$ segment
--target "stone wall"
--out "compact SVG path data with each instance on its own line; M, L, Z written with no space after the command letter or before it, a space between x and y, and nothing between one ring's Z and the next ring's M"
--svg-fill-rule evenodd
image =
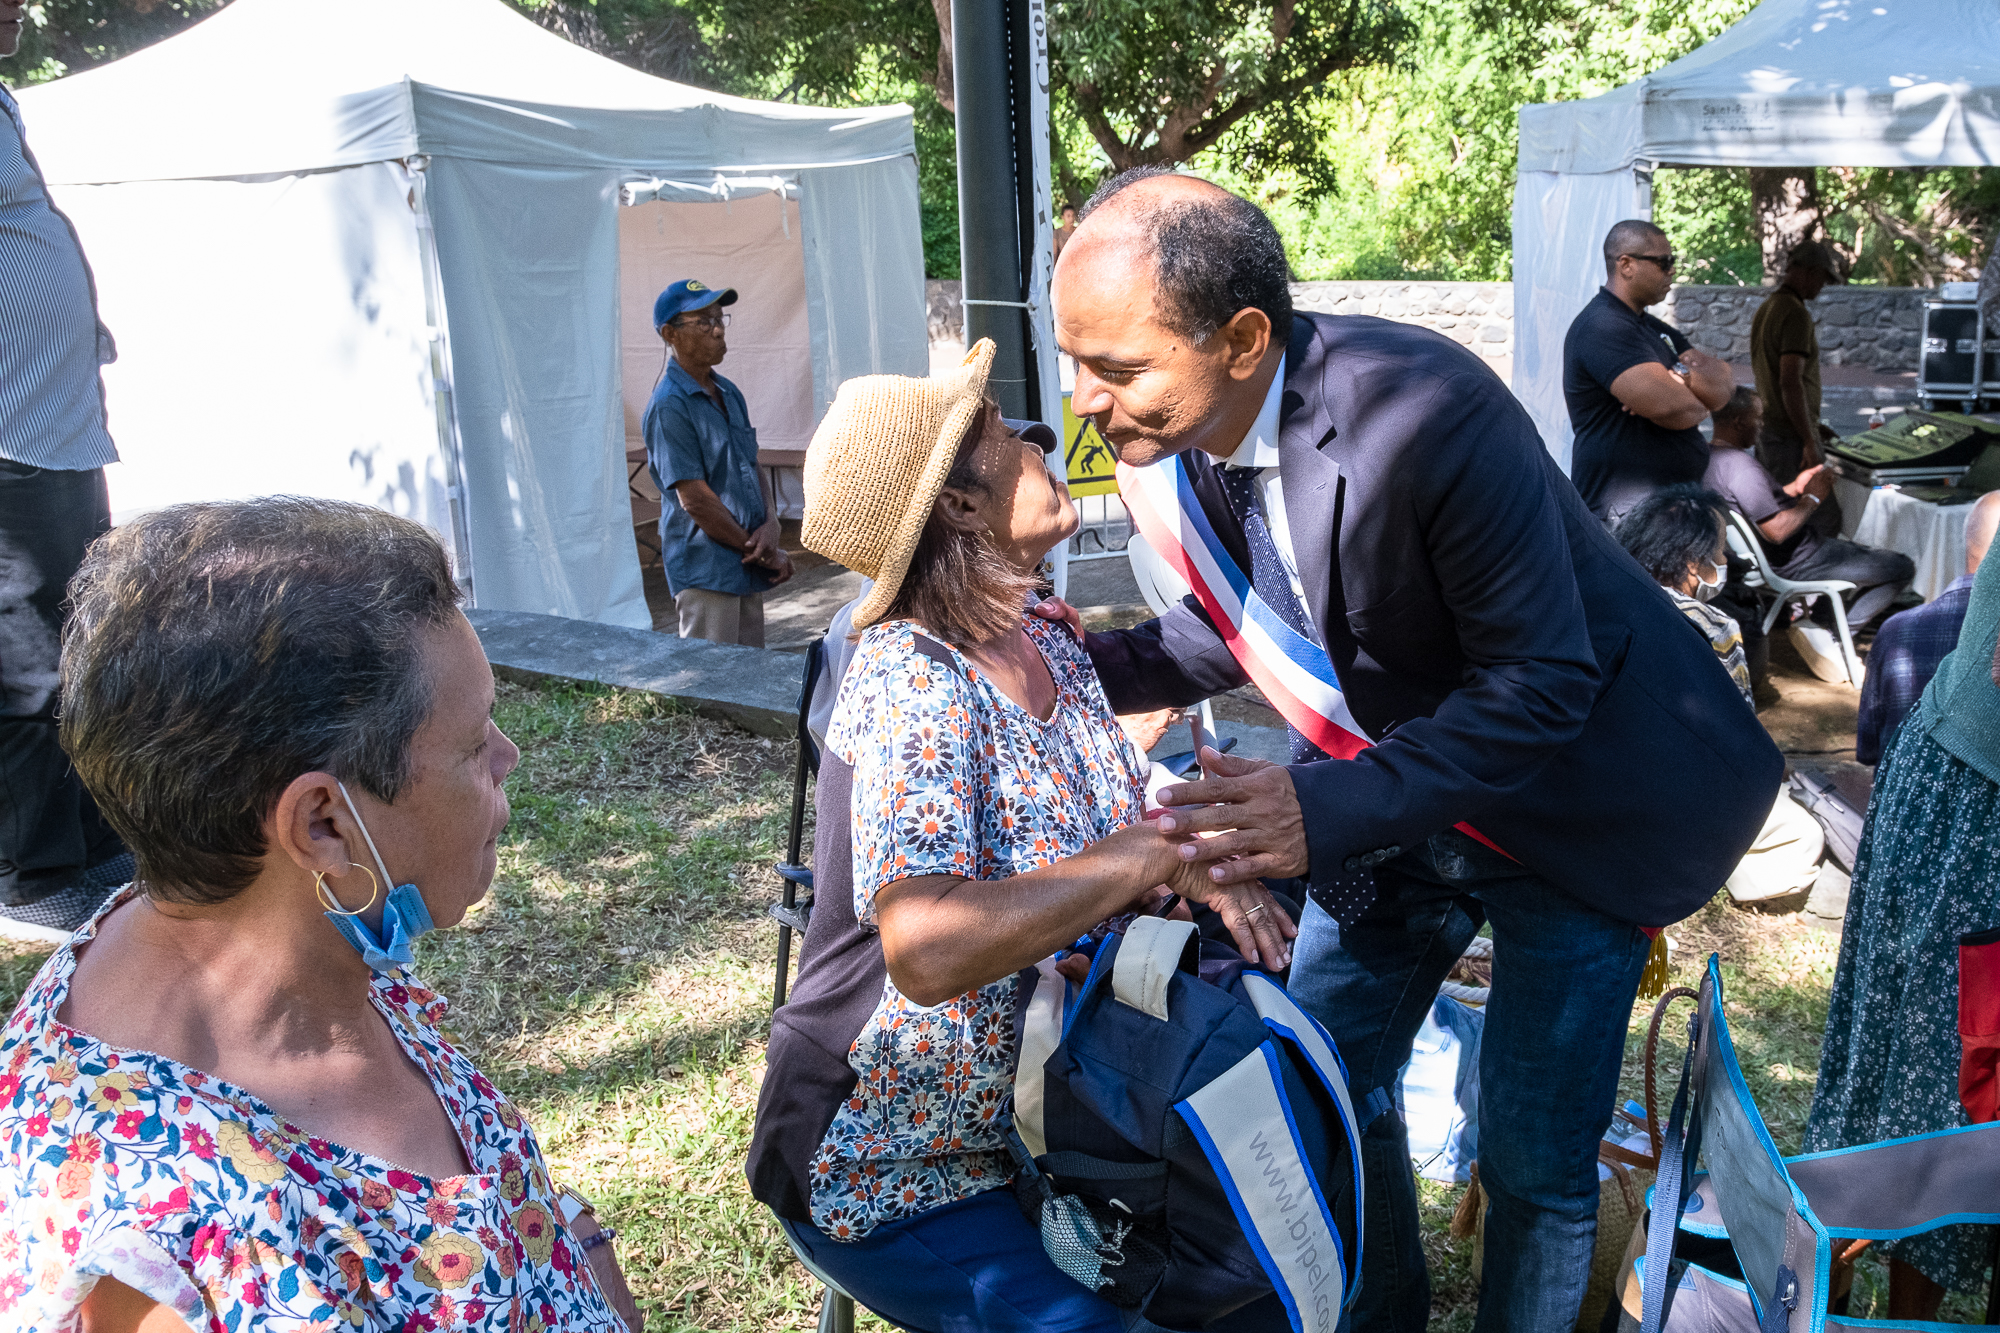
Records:
M1865 286L1828 287L1809 307L1816 318L1823 365L1852 365L1879 373L1916 371L1924 289ZM1751 321L1769 289L1732 286L1677 286L1654 313L1687 334L1696 346L1736 361L1749 361Z
M1430 328L1473 350L1500 369L1510 364L1514 349L1513 284L1379 281L1319 281L1292 284L1295 309L1342 315L1372 315Z
M1482 355L1505 378L1515 349L1512 283L1329 281L1293 284L1295 307L1321 313L1374 315L1429 327ZM1915 371L1924 289L1864 287L1830 287L1813 303L1824 364L1855 366L1882 372ZM1678 285L1653 313L1685 332L1696 345L1736 361L1748 361L1751 320L1768 291L1762 287ZM963 321L959 282L931 280L927 285L930 336L933 343L962 343Z

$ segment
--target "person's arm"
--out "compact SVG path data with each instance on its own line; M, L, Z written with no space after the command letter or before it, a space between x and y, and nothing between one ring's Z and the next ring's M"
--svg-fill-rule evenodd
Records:
M1712 410L1682 378L1657 361L1646 360L1622 370L1609 384L1610 391L1629 411L1666 429L1681 430L1698 425Z
M948 875L928 875L885 884L876 895L877 924L890 977L903 996L924 1007L940 1004L1031 966L1074 941L1106 918L1150 905L1150 890L1161 885L1194 901L1206 901L1218 911L1247 960L1281 970L1290 963L1287 942L1296 929L1259 882L1224 889L1177 855L1173 841L1150 821L1140 821L1053 864L1000 880L974 880Z
M977 794L982 789L977 733L968 719L987 706L956 668L929 655L907 630L865 639L849 669L827 744L836 753L852 754L853 776L849 804L854 909L859 923L879 930L889 974L899 990L918 1005L939 1004L1045 959L1105 918L1135 907L1151 889L1183 879L1197 900L1215 892L1198 871L1182 869L1167 837L1143 820L1057 862L1005 878L973 878L981 864ZM1290 926L1267 896L1237 894L1219 907L1237 929L1246 957L1284 958L1282 932Z
M188 1325L172 1308L114 1278L100 1277L82 1303L80 1313L83 1333L187 1333Z
M1246 683L1248 678L1192 594L1162 616L1129 629L1082 633L1083 645L1096 670L1114 713L1142 713L1170 707L1187 707Z
M590 1272L606 1301L626 1324L629 1333L643 1333L645 1325L643 1317L630 1290L615 1253L615 1240L591 1247L584 1252ZM594 1214L580 1213L568 1227L579 1245L602 1230Z
M1778 376L1781 405L1793 432L1802 444L1801 467L1819 465L1822 461L1819 424L1811 417L1805 395L1803 373L1805 358L1804 354L1787 352L1779 357Z
M749 542L744 554L744 563L776 567L776 558L782 555L779 545L780 529L773 489L767 469L758 466L755 470L758 480L761 500L766 516L765 522L749 534Z
M739 552L746 551L750 544L750 536L733 517L706 481L690 479L676 482L672 488L680 503L699 529L720 545Z
M1833 477L1820 464L1804 469L1791 483L1782 488L1782 493L1793 498L1797 502L1786 508L1779 510L1757 523L1758 531L1772 544L1782 543L1798 531L1832 492Z
M1348 858L1391 846L1413 846L1422 837L1463 820L1477 824L1482 811L1531 782L1544 764L1581 733L1603 683L1583 609L1555 485L1563 485L1526 414L1496 380L1468 372L1441 383L1424 402L1401 412L1386 408L1372 426L1398 456L1385 481L1398 492L1403 518L1425 534L1430 568L1410 571L1412 580L1435 581L1437 618L1450 618L1464 659L1462 681L1428 716L1410 719L1356 758L1241 772L1242 765L1222 764L1223 778L1164 789L1161 802L1181 806L1218 800L1222 806L1173 813L1176 831L1237 830L1197 845L1202 861L1235 854L1245 859L1216 865L1220 882L1303 873L1322 884L1342 874Z
M1688 388L1710 412L1718 410L1727 404L1735 389L1734 372L1726 361L1703 352L1691 345L1682 349L1679 359L1689 372L1686 382Z

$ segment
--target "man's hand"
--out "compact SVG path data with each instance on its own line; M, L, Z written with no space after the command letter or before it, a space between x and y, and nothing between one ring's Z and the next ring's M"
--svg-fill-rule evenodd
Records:
M775 587L786 582L793 576L794 570L788 554L781 549L775 551L770 559L761 563L761 567L771 571L773 576L771 586Z
M1080 614L1062 598L1052 596L1031 608L1032 613L1046 620L1066 625L1079 642L1083 641L1085 632L1082 626Z
M742 563L770 566L774 554L779 552L780 528L775 518L749 534L748 544L743 548Z
M1801 471L1795 479L1782 488L1784 494L1795 498L1809 494L1823 501L1832 494L1833 476L1823 465L1815 465Z
M1163 833L1204 835L1179 847L1183 861L1208 864L1208 878L1218 886L1251 884L1263 878L1285 878L1306 874L1309 859L1301 809L1289 770L1260 760L1230 757L1205 746L1200 758L1208 779L1163 788L1158 796L1168 812L1159 821Z

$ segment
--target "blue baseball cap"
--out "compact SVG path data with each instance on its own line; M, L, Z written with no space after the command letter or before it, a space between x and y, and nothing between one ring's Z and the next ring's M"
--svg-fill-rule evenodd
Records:
M734 304L739 297L734 289L714 289L695 279L684 279L669 286L657 297L653 311L653 325L656 329L681 314L705 308L713 304L728 306Z

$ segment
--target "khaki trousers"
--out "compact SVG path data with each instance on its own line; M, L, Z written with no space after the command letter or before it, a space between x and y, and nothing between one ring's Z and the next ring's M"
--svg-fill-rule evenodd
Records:
M1728 880L1725 887L1736 902L1752 902L1792 894L1811 887L1815 883L1824 846L1824 832L1816 819L1781 788L1762 830Z
M762 648L764 644L763 594L736 595L689 587L675 594L679 637Z

